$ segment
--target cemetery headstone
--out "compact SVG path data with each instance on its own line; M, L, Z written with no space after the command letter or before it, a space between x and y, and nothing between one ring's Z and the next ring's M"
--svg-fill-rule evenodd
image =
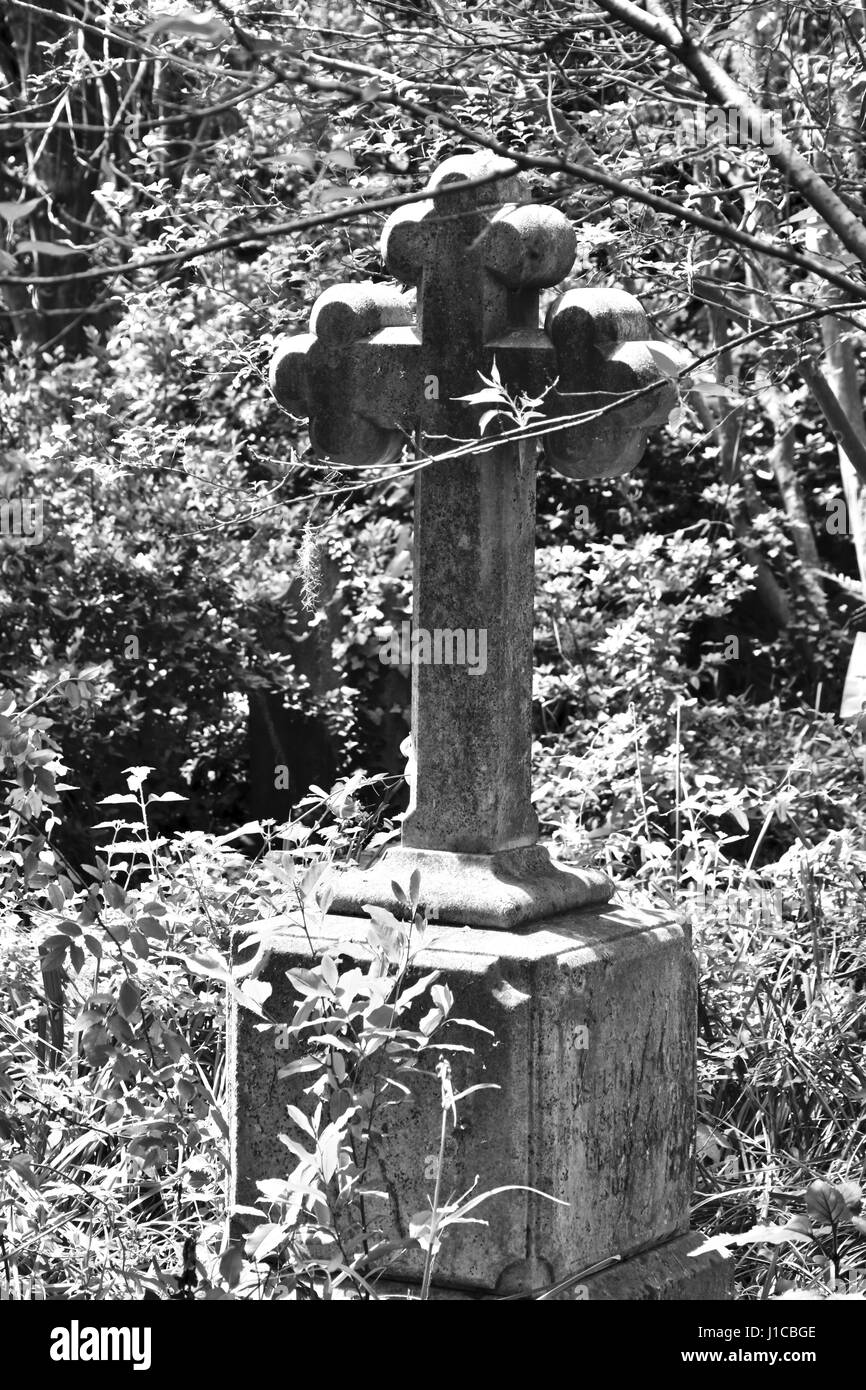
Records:
M433 174L427 199L392 213L381 238L384 263L408 290L381 284L335 286L318 298L307 334L286 339L273 359L272 388L284 407L309 419L313 449L336 463L385 466L398 460L408 439L417 445L412 693L413 778L401 845L373 865L336 873L331 906L313 945L365 957L364 905L396 907L393 884L421 871L421 895L438 929L415 963L418 970L441 969L463 1013L489 1028L494 1041L477 1043L475 1060L455 1058L456 1086L482 1079L499 1087L472 1095L447 1157L449 1191L521 1183L562 1199L559 1206L524 1191L494 1198L483 1226L467 1226L445 1242L437 1264L437 1283L468 1296L505 1295L549 1285L614 1256L617 1268L570 1284L562 1298L727 1298L729 1263L718 1254L693 1256L700 1240L688 1232L695 1079L695 972L689 944L673 919L606 906L614 888L605 875L556 863L541 845L530 793L535 444L500 408L498 380L510 396L537 401L532 428L552 466L573 479L620 474L640 460L650 427L668 417L673 391L654 366L647 318L635 298L613 289L569 289L552 303L540 327L539 293L567 277L575 257L574 229L561 213L532 202L512 164L480 154L450 158ZM282 1061L246 1016L233 1008L230 1032L233 1193L238 1204L255 1200L255 1182L284 1172L285 1106L303 1101L299 1078L277 1079ZM438 1083L420 1084L410 1109L386 1135L375 1156L395 1231L406 1233L410 1214L427 1206L440 1110ZM309 957L309 943L300 928L273 946L266 969L272 1018L291 1018L295 1002L285 971ZM400 1270L410 1280L418 1262L407 1256Z

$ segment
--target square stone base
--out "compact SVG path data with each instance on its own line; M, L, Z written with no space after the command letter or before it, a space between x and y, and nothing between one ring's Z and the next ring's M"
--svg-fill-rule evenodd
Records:
M705 1243L704 1238L693 1232L616 1263L607 1270L576 1280L557 1292L543 1295L545 1301L730 1301L734 1292L734 1260L725 1252L714 1251L697 1256L691 1254ZM433 1286L430 1301L536 1301L539 1296L539 1290L505 1296L473 1293ZM380 1295L412 1300L419 1299L419 1287L387 1285L383 1283L376 1287Z
M585 1294L578 1285L573 1294L566 1292L559 1296L563 1300L571 1298L585 1298L591 1301L724 1301L733 1298L734 1282L734 1260L725 1252L714 1251L695 1256L691 1253L706 1243L705 1238L694 1232L651 1250L637 1254L606 1271L590 1277L584 1283Z
M469 1018L491 1030L489 1035L451 1025L445 1037L474 1046L475 1054L450 1053L455 1093L482 1082L494 1085L459 1101L457 1127L448 1133L441 1200L517 1183L559 1199L563 1206L526 1190L502 1193L472 1212L488 1224L454 1227L445 1236L436 1264L437 1283L467 1292L505 1294L554 1283L613 1255L662 1244L687 1233L692 1176L695 1070L695 977L693 957L679 925L661 916L632 909L588 908L510 931L431 926L411 975L439 970L454 994L454 1016ZM278 1135L294 1131L286 1115L287 1103L308 1107L303 1075L278 1080L279 1070L297 1053L276 1050L274 1033L257 1032L255 1016L232 1003L228 1054L233 1204L254 1205L257 1180L285 1176L294 1163ZM414 1076L412 1100L392 1110L372 1153L369 1187L388 1194L374 1208L386 1233L404 1237L414 1214L429 1208L438 1151L441 1111L438 1079ZM273 985L267 1012L278 1021L290 1021L298 1002L285 971L310 963L310 944L299 926L275 941L261 977ZM348 962L369 958L365 922L357 918L327 918L312 940L315 950L341 953ZM421 1275L422 1255L412 1250L394 1269L394 1276L412 1281ZM615 1270L599 1290L626 1277ZM236 952L243 954L243 932L236 939Z

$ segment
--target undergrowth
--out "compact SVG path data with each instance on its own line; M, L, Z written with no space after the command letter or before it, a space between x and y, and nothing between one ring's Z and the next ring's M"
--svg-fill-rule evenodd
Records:
M243 826L230 834L172 833L159 823L176 794L149 795L147 767L127 768L126 789L104 800L103 847L91 865L71 865L56 846L65 769L49 715L63 698L78 708L96 698L95 673L84 671L62 679L29 707L0 694L0 748L8 791L0 856L0 1288L4 1299L276 1298L373 1296L376 1265L354 1206L365 1176L357 1145L370 1125L370 1090L335 1057L334 1030L358 1023L333 1014L342 964L325 958L310 965L330 984L313 994L328 1018L318 1076L320 1108L311 1132L288 1126L286 1182L261 1193L270 1220L242 1249L231 1239L224 1196L227 1162L224 1014L227 990L267 1026L266 992L254 975L231 977L231 932L328 906L317 895L321 863L391 841L398 827L369 801L388 781L354 776L306 798L292 824ZM644 754L641 725L611 724L608 736L632 741L631 791L624 751L612 766L619 781L619 818L598 814L561 782L567 813L555 836L565 857L592 858L613 868L628 897L676 911L691 930L700 968L699 1099L694 1225L736 1253L741 1298L862 1296L866 1249L859 1183L864 1169L866 1074L866 855L863 850L862 769L851 742L827 717L782 718L768 707L755 712L789 761L738 790L723 762L705 763L698 718L653 759ZM408 1023L402 994L411 933L394 918L371 923L371 965L349 1005L370 1031L350 1066L369 1067L371 1038L417 1065L428 1050L443 1084L443 1126L451 1107L443 1058L451 994L431 977L427 1024ZM441 1208L431 1189L431 1211L413 1224L412 1239L432 1258L443 1235L484 1193ZM407 920L423 935L417 883L406 894ZM822 815L829 795L844 806L844 828ZM746 710L731 706L728 737L741 736ZM348 1241L334 1265L332 1242Z

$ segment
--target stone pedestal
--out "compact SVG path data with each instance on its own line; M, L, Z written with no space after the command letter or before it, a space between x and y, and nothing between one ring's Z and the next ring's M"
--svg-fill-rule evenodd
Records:
M444 1200L464 1192L520 1183L559 1198L567 1207L528 1192L502 1193L475 1212L489 1223L452 1228L444 1239L433 1282L463 1297L510 1294L556 1282L614 1255L625 1262L587 1282L590 1293L565 1293L562 1297L619 1298L726 1297L727 1264L687 1258L695 1072L695 974L692 954L680 926L655 914L592 906L509 931L433 925L413 967L417 974L439 968L455 996L454 1014L484 1024L494 1036L452 1026L450 1039L474 1045L475 1055L451 1054L455 1092L482 1081L500 1089L478 1091L458 1104L458 1127L449 1134L442 1188ZM277 1073L293 1054L275 1051L273 1036L256 1032L254 1015L233 1005L229 1046L233 1202L251 1206L257 1195L255 1180L283 1176L292 1160L277 1136L287 1129L286 1104L305 1105L302 1076L278 1081ZM390 1194L379 1209L392 1233L406 1233L410 1216L430 1206L441 1116L438 1081L418 1076L411 1104L398 1108L374 1159L369 1185ZM275 942L262 977L274 987L267 1009L276 1020L290 1020L297 1004L285 970L310 962L310 946L300 927ZM363 919L332 917L314 937L314 946L356 959L368 956ZM419 1277L421 1254L407 1256L392 1273L410 1281ZM242 932L235 949L243 955Z
M394 912L400 909L394 890L395 881L405 889L415 871L421 874L422 896L428 920L471 927L514 928L574 909L607 902L615 891L612 881L599 870L577 868L557 862L541 844L487 854L470 854L413 848L403 845L388 849L371 867L336 867L327 876L326 883L332 892L331 911L336 915L365 916L365 904L382 907Z
M703 1237L693 1233L678 1237L645 1251L637 1252L601 1271L570 1281L567 1287L544 1296L547 1301L728 1301L733 1295L733 1260L728 1252L715 1250L696 1254L706 1243ZM525 1295L502 1295L462 1291L439 1286L431 1289L431 1301L528 1301L539 1296L537 1290L531 1290ZM419 1298L418 1285L381 1283L379 1289L380 1295L406 1300Z

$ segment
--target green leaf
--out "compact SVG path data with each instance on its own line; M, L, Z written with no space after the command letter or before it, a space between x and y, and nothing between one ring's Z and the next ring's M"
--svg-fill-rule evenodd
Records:
M224 1139L230 1139L230 1131L222 1112L218 1106L211 1106L209 1112L210 1119Z
M336 988L339 978L339 973L337 963L331 955L325 954L321 960L320 967L321 976L332 992Z
M235 1287L239 1281L243 1269L244 1259L243 1252L239 1245L231 1245L222 1255L219 1262L219 1273L224 1282L231 1288Z
M318 862L309 866L302 876L298 884L298 892L305 898L314 892L319 882L328 869L328 865L323 862Z
M397 964L401 961L406 939L406 930L392 913L387 910L371 904L364 904L363 909L371 918L371 925L367 933L367 939L374 949L381 950L390 963Z
M123 769L124 774L129 774L127 777L127 784L130 791L134 792L139 790L149 774L153 772L154 768L144 765L132 765Z
M811 1183L806 1192L806 1204L808 1213L818 1224L832 1226L851 1219L842 1191L824 1180L816 1180Z
M862 1190L859 1184L853 1181L843 1181L838 1184L838 1189L850 1211L855 1212L859 1212L862 1206Z
M784 1229L804 1236L811 1237L812 1233L811 1224L808 1217L804 1214L800 1213L789 1219L785 1224Z
M264 1223L259 1226L245 1239L245 1251L248 1256L260 1261L284 1244L288 1237L288 1231L281 1225L277 1223Z
M410 986L402 990L399 997L399 1011L403 1012L408 1004L415 998L423 994L429 986L435 982L440 977L441 971L437 970L425 975ZM385 1006L390 1011L390 1006Z
M507 418L506 414L501 408L485 411L481 416L479 422L479 434L483 437L489 425L495 421L503 418Z
M130 932L130 943L135 953L139 958L147 960L149 957L150 951L147 939L141 931L133 929Z
M297 1106L289 1104L286 1108L289 1116L302 1131L315 1140L317 1136L310 1119Z
M46 893L51 904L56 910L63 910L65 903L65 898L61 888L56 882L52 881L46 886Z
M105 900L110 907L118 909L124 908L127 902L127 897L123 888L119 884L109 881L103 884L102 890Z
M39 1189L39 1181L32 1169L29 1155L20 1153L15 1153L8 1160L10 1167L32 1187L38 1191Z
M292 1192L286 1180L282 1179L256 1180L256 1186L265 1198L270 1202L286 1201Z
M44 198L42 196L18 202L0 201L0 216L7 224L12 225L17 221L30 216L42 202Z
M277 1079L284 1079L294 1075L318 1071L322 1069L322 1063L314 1058L302 1058L290 1063L284 1067L280 1068L277 1073Z
M159 14L140 31L143 37L156 37L163 34L202 39L216 45L232 38L232 31L226 22L214 15L200 14L193 10L176 14Z
M26 239L16 242L16 253L26 253L65 258L74 255L87 255L87 248L71 243L57 242L57 243L40 240Z
M259 979L248 979L241 984L237 992L240 1002L245 1002L250 1006L255 1005L260 1007L270 996L272 992L272 985L267 981Z
M232 980L224 959L214 954L199 953L186 955L180 957L192 973L206 977L226 981Z
M356 168L356 163L354 157L351 152L343 148L338 148L332 150L325 155L324 160L325 164L330 166L352 170Z
M330 992L327 986L323 981L318 971L312 971L301 968L286 971L286 976L297 992L304 997L324 997Z
M298 1141L284 1134L280 1134L277 1139L288 1149L299 1162L308 1163L311 1157L310 1152Z
M362 196L360 191L341 185L330 183L317 184L312 193L310 201L313 206L324 207L336 201L355 200Z
M475 1092L487 1089L502 1089L498 1083L477 1083L455 1094L453 1094L451 1098L454 1103L461 1100Z
M479 391L456 397L456 400L471 404L486 404L502 406L505 400L503 392L493 387L485 387Z
M154 918L150 916L142 916L137 919L135 924L139 931L143 932L147 937L163 941L167 939L167 932L165 926Z
M432 1234L432 1212L421 1212L413 1213L409 1219L409 1238L416 1240L422 1249L426 1251L433 1245L434 1253L438 1250L440 1242L440 1235L438 1229L435 1238Z
M118 1010L124 1019L131 1020L140 1008L140 995L138 990L131 980L126 979L121 986L118 997Z
M662 374L672 380L677 380L681 371L685 370L686 365L685 354L672 346L663 345L656 342L647 342L646 346L656 366Z
M713 381L694 381L689 388L690 392L706 398L728 400L734 402L743 402L746 398L732 388L726 386L722 383Z
M421 884L421 875L420 870L416 868L412 873L410 877L409 893L411 905L413 909L417 908L419 900Z
M52 934L44 939L41 944L44 951L51 952L65 952L70 943L66 935L56 934Z
M464 1218L466 1214L492 1198L502 1194L514 1192L527 1192L563 1206L571 1205L567 1200L555 1198L550 1194L528 1185L516 1184L502 1186L488 1190L466 1200L461 1200L450 1205L448 1209L451 1218Z
M318 886L315 893L315 899L318 906L319 910L323 917L327 915L336 892L336 881L332 881L323 883Z
M317 161L317 156L315 151L311 149L297 149L281 156L282 162L304 168L310 171L314 171Z
M105 853L110 856L123 855L141 856L146 854L149 846L151 850L165 845L167 841L165 837L154 836L147 840L133 840L117 841L105 847ZM138 827L129 827L135 829Z
M330 1182L336 1172L339 1161L341 1144L343 1137L341 1129L336 1125L329 1125L319 1139L318 1148L321 1171L325 1182Z
M453 1005L453 994L447 984L440 984L438 983L431 986L431 997L436 1007L440 1009L443 1015L447 1015Z
M775 1224L757 1225L745 1232L722 1234L708 1238L697 1250L688 1253L693 1256L714 1251L725 1251L731 1246L741 1246L755 1244L781 1245L787 1242L795 1242L809 1240L812 1236L792 1227Z

